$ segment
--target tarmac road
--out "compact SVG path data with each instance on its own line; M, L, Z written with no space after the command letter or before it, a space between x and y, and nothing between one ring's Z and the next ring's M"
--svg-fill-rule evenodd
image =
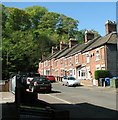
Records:
M54 107L57 109L59 109L68 110L70 113L70 119L86 118L116 118L117 112L116 113L117 107L116 108L117 104L116 90L115 88L105 87L106 88L102 87L86 86L72 87L62 86L61 83L53 83L53 89L52 93L48 94L38 94L39 99L43 100L49 103Z
M107 87L106 88L100 87L87 86L83 86L75 87L76 88L63 86L62 87L61 83L54 83L53 86L52 92L48 94L40 93L38 94L38 98L48 103L54 108L57 110L64 110L69 111L69 120L77 120L80 118L117 118L117 111L116 113L117 106L116 108L117 104L116 89ZM13 103L15 98L13 94L9 92L0 92L0 105L2 104L9 103ZM9 109L6 107L5 106L5 110L10 111L8 115L10 116L12 115L16 115L13 112L14 107L10 106Z

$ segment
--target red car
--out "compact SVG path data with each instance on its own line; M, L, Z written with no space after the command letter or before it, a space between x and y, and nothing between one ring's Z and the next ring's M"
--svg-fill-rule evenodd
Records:
M51 75L46 75L46 78L52 82L56 82L55 77Z

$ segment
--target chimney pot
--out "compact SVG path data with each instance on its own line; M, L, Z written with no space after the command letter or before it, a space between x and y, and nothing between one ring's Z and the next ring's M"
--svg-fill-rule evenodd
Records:
M94 38L94 34L92 30L86 30L85 33L85 43L88 42L88 41L93 39Z
M107 20L105 25L106 33L106 34L110 34L109 33L117 31L116 24L116 22L115 21Z
M70 48L76 45L77 44L77 40L72 38L70 38L69 41L69 48Z
M63 48L67 47L67 44L65 42L61 41L60 42L60 50L65 49Z
M52 46L52 54L53 54L58 50L57 47L56 45L56 47Z

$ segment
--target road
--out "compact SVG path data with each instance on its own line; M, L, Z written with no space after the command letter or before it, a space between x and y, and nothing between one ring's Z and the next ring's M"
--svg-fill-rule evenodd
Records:
M108 88L90 86L90 87L83 86L73 87L62 86L61 83L53 83L53 89L52 93L48 94L38 94L39 99L43 100L51 104L52 104L52 106L58 109L68 110L70 113L70 117L71 119L80 118L85 118L83 117L92 118L111 118L116 117L116 113L117 105L116 101L117 99L116 94L116 90L112 88L106 87Z
M116 98L116 89L108 87L102 87L86 86L72 87L62 86L61 83L52 83L53 87L52 92L47 94L43 93L39 93L38 95L38 99L42 100L47 103L49 103L49 107L50 106L56 110L67 111L63 113L64 112L62 112L57 115L62 117L61 118L62 120L63 116L69 116L69 120L74 120L89 118L118 118L116 111L117 107L117 101L118 95ZM11 112L8 112L10 117L11 114L13 114L13 108L10 104L11 103L14 102L14 95L9 92L3 92L1 93L0 94L1 98L0 102L3 106L4 109L8 111L9 110L11 109ZM9 104L7 104L5 103L10 102L9 105L8 109L6 106ZM6 114L6 112L4 112L4 117ZM66 120L68 120L68 119L63 118ZM57 119L60 120L60 118Z

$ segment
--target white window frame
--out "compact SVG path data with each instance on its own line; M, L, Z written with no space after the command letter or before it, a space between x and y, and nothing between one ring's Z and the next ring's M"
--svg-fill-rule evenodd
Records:
M76 54L75 57L75 63L78 64L78 54Z
M102 66L101 64L101 69L104 70L105 70L105 64L103 64Z
M96 70L100 70L101 69L99 64L97 65L96 66Z
M96 54L95 52L96 56L96 61L100 60L100 49L98 49L100 48L96 49ZM97 52L98 52L98 53L97 54Z
M67 66L67 58L65 58L64 61L64 65Z
M71 67L72 61L72 57L69 57L69 64Z
M58 63L58 62L56 59L55 64L56 67Z
M63 60L64 59L60 58L60 64L63 64Z
M90 63L90 55L88 51L86 54L86 63Z

